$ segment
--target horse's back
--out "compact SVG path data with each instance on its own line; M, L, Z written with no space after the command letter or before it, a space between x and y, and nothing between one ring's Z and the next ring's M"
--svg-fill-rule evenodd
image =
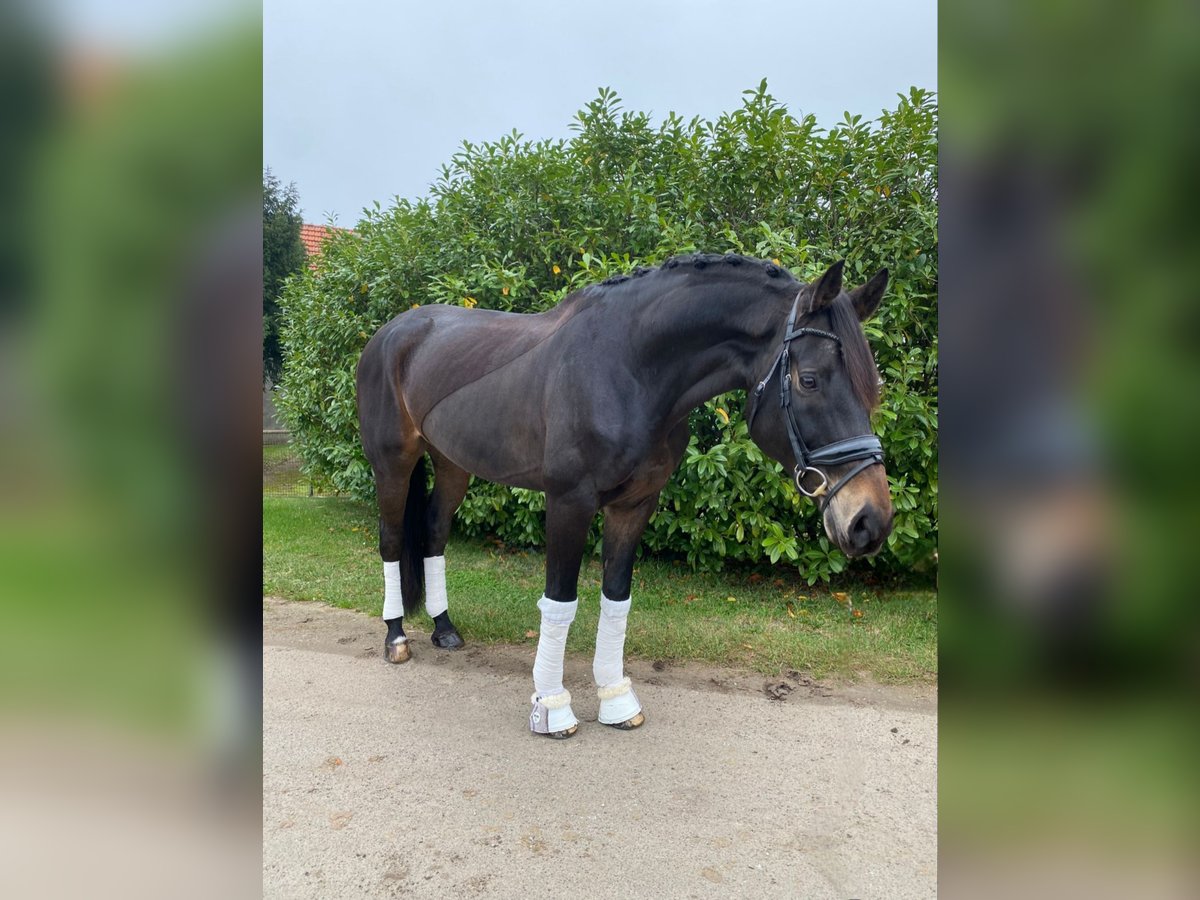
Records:
M386 323L369 341L360 359L357 375L360 419L364 434L368 429L367 418L392 417L398 407L418 430L428 414L447 397L497 371L552 337L575 310L565 303L541 314L524 314L446 306L434 304L407 311Z

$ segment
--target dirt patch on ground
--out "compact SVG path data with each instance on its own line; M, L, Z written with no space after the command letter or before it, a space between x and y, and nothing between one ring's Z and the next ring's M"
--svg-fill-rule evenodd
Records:
M807 702L869 706L935 714L937 706L937 687L930 685L882 685L870 682L818 681L797 670L787 670L772 679L745 669L690 662L627 659L625 668L633 683L723 694L759 694L778 701L803 699ZM355 611L339 609L322 604L269 597L263 600L264 640L275 645L364 658L382 657L384 630L381 622ZM407 626L415 660L453 672L484 671L497 675L531 677L536 642L525 645L469 645L458 652L440 652L430 645L429 634ZM565 683L590 684L591 658L570 654L565 663Z

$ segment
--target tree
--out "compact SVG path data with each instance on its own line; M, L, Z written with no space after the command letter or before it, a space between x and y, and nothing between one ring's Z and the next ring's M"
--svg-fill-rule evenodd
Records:
M277 385L282 373L282 354L279 336L280 328L280 315L278 299L287 277L302 270L307 257L300 237L301 219L298 207L298 192L294 183L284 186L268 167L263 174L263 357L264 377Z
M777 262L806 282L843 257L850 284L861 284L883 265L891 271L887 300L865 328L886 386L875 424L884 445L896 517L886 553L857 565L898 573L935 565L937 538L937 105L933 93L913 87L873 121L850 113L826 130L810 115L795 117L761 85L744 93L742 106L711 121L622 111L617 95L606 88L577 114L570 140L529 141L514 133L483 144L463 143L424 198L366 210L352 232L337 232L324 243L316 266L289 280L282 297L287 368L276 400L309 475L357 497L371 498L375 486L358 437L354 372L362 347L384 322L415 305L439 303L521 312L546 310L577 288L694 250L739 253ZM794 562L809 581L828 580L850 564L824 534L815 505L803 503L780 465L764 457L748 435L741 392L713 398L691 414L691 442L643 538L648 552L683 556L694 567L716 569L731 561ZM516 545L543 541L544 496L476 479L455 520L466 535L491 534Z

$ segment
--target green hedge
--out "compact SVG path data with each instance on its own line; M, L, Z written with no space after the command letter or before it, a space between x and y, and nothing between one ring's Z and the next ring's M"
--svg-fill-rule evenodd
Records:
M338 235L327 244L316 268L292 279L283 294L285 368L278 405L296 440L308 473L360 498L372 497L371 474L358 442L354 398L354 365L369 336L393 315L419 304L446 303L527 312L542 311L585 284L690 250L734 251L777 260L807 281L837 259L847 257L847 281L856 285L886 265L892 280L879 315L866 327L886 384L876 426L883 439L897 516L887 550L868 564L893 572L931 567L937 538L936 408L937 114L934 94L915 88L873 122L849 114L835 127L823 131L812 116L796 118L767 93L765 80L736 110L712 121L671 116L656 125L647 114L622 111L617 96L606 88L577 115L570 140L530 142L514 132L493 143L462 144L424 199L365 211L354 232ZM812 505L800 502L781 469L747 439L741 393L719 397L692 413L693 437L682 466L666 488L643 545L653 552L680 554L697 568L718 569L727 561L793 560L812 583L842 571L848 560L826 540ZM543 540L543 495L476 481L458 515L459 526L471 534L493 533L509 543L537 544Z

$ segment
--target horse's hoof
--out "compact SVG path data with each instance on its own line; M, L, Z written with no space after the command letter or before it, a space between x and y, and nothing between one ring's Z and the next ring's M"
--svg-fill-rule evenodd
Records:
M445 650L456 650L465 646L465 642L459 633L454 628L443 632L435 632L431 637L431 641L435 647Z
M397 642L385 644L385 658L389 663L396 664L403 663L411 659L411 650L407 640L402 640Z
M601 687L597 691L600 701L598 722L622 730L631 730L642 726L646 720L629 678L625 677L618 683Z
M605 723L609 726L621 730L632 730L642 726L645 722L645 718L644 713L640 712L631 718L623 722L615 723Z
M531 697L532 709L529 718L530 732L557 740L567 739L577 732L579 723L570 708L571 696L568 691L564 690L545 699L536 694Z

